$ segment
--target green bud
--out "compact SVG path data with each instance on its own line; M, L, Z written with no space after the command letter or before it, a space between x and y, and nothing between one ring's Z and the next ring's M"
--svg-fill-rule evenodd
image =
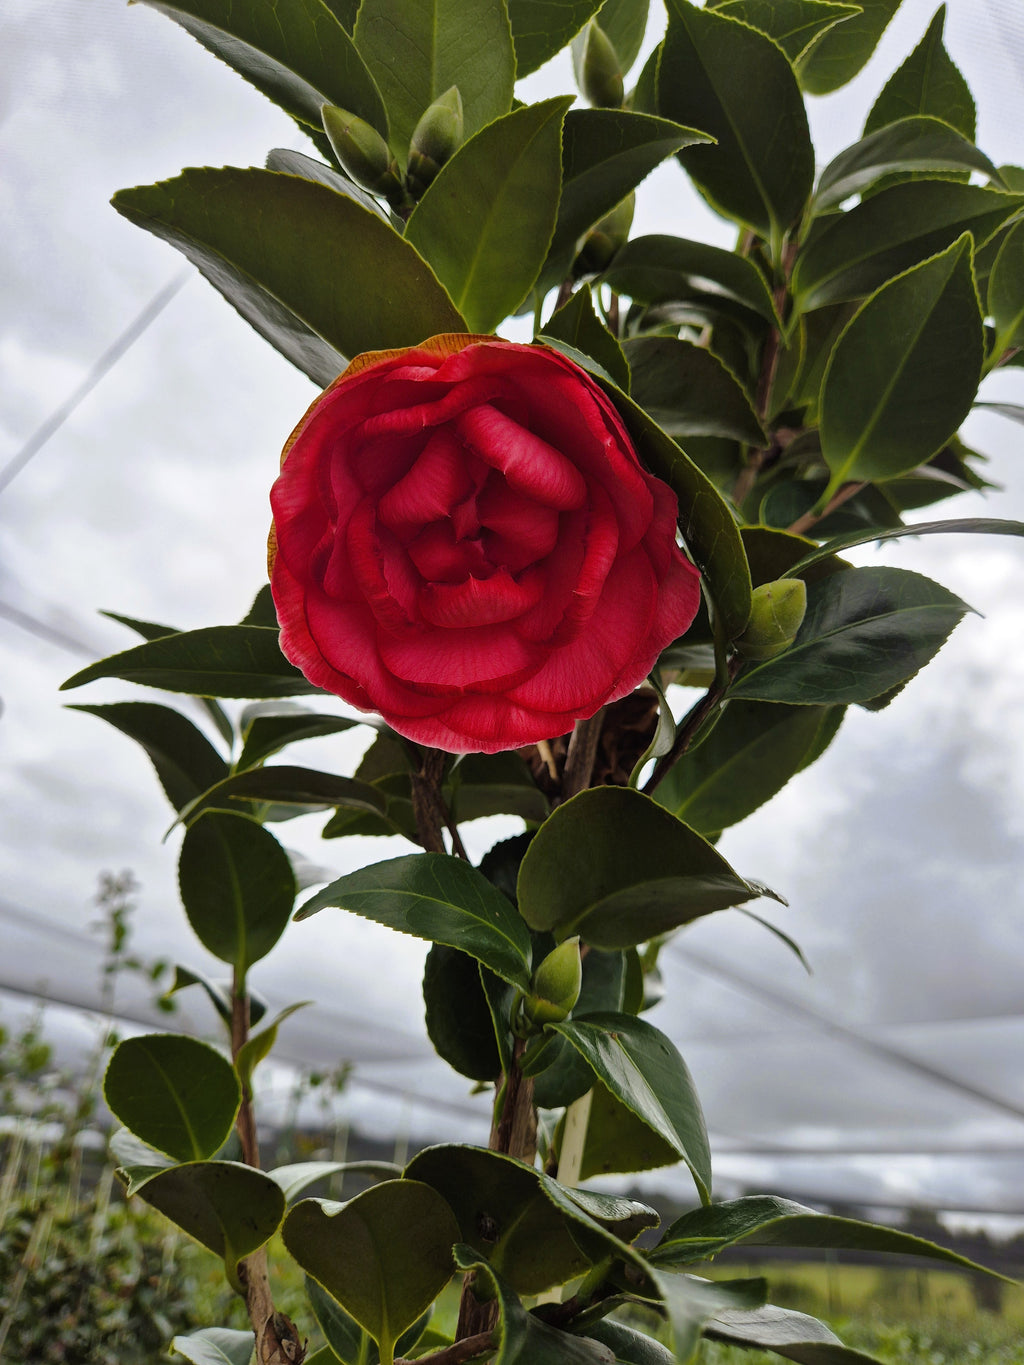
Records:
M580 84L582 92L592 106L608 108L622 108L624 92L623 74L618 55L610 39L596 21L591 20L585 32L580 69Z
M617 253L626 244L632 224L635 205L635 195L631 192L607 215L591 228L580 241L577 255L572 271L574 277L600 273L608 267Z
M772 658L790 646L798 633L806 612L807 599L805 582L797 578L784 578L754 588L750 620L744 632L735 642L736 650L743 658L753 661L761 661Z
M567 1018L578 1000L582 982L582 967L578 936L574 936L559 944L539 965L534 973L531 993L523 999L522 1009L526 1019L534 1026L560 1022Z
M412 135L408 163L409 178L420 191L425 190L462 143L464 131L463 106L458 86L452 86L432 103L420 118Z
M359 185L375 194L391 198L402 196L402 185L398 175L397 165L384 138L366 121L337 106L325 104L321 110L323 127L333 149L346 173Z

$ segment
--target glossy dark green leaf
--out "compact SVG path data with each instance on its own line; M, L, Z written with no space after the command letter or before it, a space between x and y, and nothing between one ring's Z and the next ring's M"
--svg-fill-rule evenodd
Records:
M596 361L613 381L626 392L630 391L630 367L621 345L599 318L595 310L589 286L584 284L545 323L538 340L553 339L564 342Z
M834 3L829 0L726 0L712 7L720 14L746 23L771 37L783 50L794 65L833 27L859 13L859 5Z
M820 547L808 538L766 526L747 526L742 529L741 534L751 571L752 581L756 585L770 582L793 573L810 582L846 566L845 562L837 559L834 552L821 556L816 569L805 573L801 566L805 557L811 558Z
M478 870L463 862L443 854L425 853L380 862L338 879L305 903L296 916L301 920L327 907L337 907L417 937L457 947L477 958L504 980L523 988L529 988L530 939L525 924L505 897Z
M279 701L256 703L246 707L241 714L239 725L242 741L242 750L234 765L237 772L252 768L291 743L341 733L361 723L350 718L316 713L296 703Z
M742 632L749 618L751 592L749 571L735 518L713 483L639 405L618 389L610 392L644 464L676 492L679 506L678 523L688 551L702 574L704 586L714 605L722 631L731 639Z
M649 1253L653 1264L680 1268L718 1254L727 1247L739 1245L864 1251L924 1257L977 1271L985 1269L963 1256L926 1239L893 1228L846 1217L822 1214L792 1201L772 1196L750 1196L692 1210L675 1221L664 1233L657 1246Z
M708 1323L722 1315L750 1312L764 1304L767 1292L767 1282L763 1279L709 1281L692 1275L664 1274L653 1273L669 1320L670 1337L678 1360L691 1360L698 1347L702 1333Z
M1024 345L1024 220L1011 227L1003 240L989 276L987 296L988 313L992 317L996 330L994 354L999 356L1007 349Z
M880 1365L878 1358L845 1346L829 1327L809 1315L771 1305L749 1311L726 1311L718 1313L705 1325L704 1334L711 1340L752 1349L761 1348L802 1365Z
M690 1169L703 1203L710 1199L711 1161L702 1109L690 1074L677 1049L665 1035L644 1020L626 1014L602 1013L579 1017L553 1026L585 1059L604 1086L628 1109L676 1152Z
M242 1331L224 1328L206 1328L194 1333L175 1336L171 1343L171 1352L181 1356L197 1365L250 1365L254 1349L254 1335L252 1331Z
M615 292L625 294L639 303L656 304L687 299L697 293L739 304L770 323L776 320L774 302L765 278L750 259L705 243L658 234L634 238L626 243L602 278Z
M280 1225L285 1206L282 1190L269 1176L249 1166L233 1162L202 1161L154 1171L130 1170L124 1173L131 1177L128 1194L136 1194L202 1245L223 1259L229 1282L241 1293L236 1263L267 1242Z
M286 1247L302 1269L325 1288L379 1345L381 1358L391 1361L398 1339L421 1317L453 1274L452 1248L460 1233L451 1209L433 1188L415 1180L399 1179L374 1186L344 1204L308 1199L292 1206L281 1230Z
M384 815L387 805L386 798L374 787L355 779L290 765L274 765L269 767L259 767L233 774L203 793L181 811L181 820L187 824L194 824L206 811L215 810L240 813L240 803L265 803L321 809L334 806Z
M186 830L179 861L179 887L186 914L197 937L212 954L242 974L276 945L290 918L296 892L295 878L287 853L270 833L244 816L212 812Z
M623 74L627 73L637 59L641 51L647 27L649 11L649 0L604 0L598 17L601 28L613 45Z
M631 396L670 436L684 440L687 436L708 435L732 438L757 447L767 445L767 438L747 394L736 376L722 360L705 347L672 337L637 337L627 341L624 348L632 374Z
M878 481L904 474L926 462L953 436L970 411L980 379L984 355L982 321L972 270L971 241L967 234L954 245L889 282L869 298L847 326L834 349L824 378L821 399L821 449L832 476L832 488L847 480Z
M204 1160L221 1148L231 1131L241 1100L240 1083L230 1062L211 1046L187 1036L174 1034L152 1034L123 1040L113 1052L104 1080L104 1098L109 1108L130 1131L149 1145L179 1161Z
M466 754L448 775L443 791L452 819L459 823L497 814L520 815L525 820L539 822L546 818L549 808L548 800L537 786L525 761L516 753L507 752L492 755Z
M225 697L279 697L320 691L286 660L279 647L277 629L240 625L206 628L157 638L86 667L62 684L62 691L102 678L118 678L170 691Z
M593 1177L640 1172L677 1164L679 1157L677 1146L664 1138L613 1094L605 1085L598 1081L581 1054L566 1041L567 1048L586 1068L592 1087L584 1150L580 1170L580 1180L587 1180Z
M554 229L560 187L562 122L572 97L566 96L523 107L496 119L463 144L433 181L408 221L405 238L429 262L472 332L488 333L524 300L543 266Z
M706 740L677 762L654 792L655 799L703 835L714 835L742 820L774 796L803 767L806 754L816 740L827 709L807 706L792 707L753 702L732 702Z
M558 283L575 255L577 239L620 203L656 166L681 148L710 141L708 134L652 114L606 109L572 109L566 115L563 132L563 186L554 233L542 282L553 272L551 283Z
M678 1365L678 1357L658 1340L620 1322L607 1318L586 1325L582 1330L588 1336L606 1345L614 1352L615 1360L623 1365Z
M807 552L797 559L788 571L801 574L805 569L826 559L832 555L857 545L900 538L934 534L953 533L1008 535L1017 537L1024 536L1024 522L983 518L972 518L914 524L889 530L838 537L812 549L808 548Z
M814 176L814 156L803 101L792 66L778 46L763 34L716 11L698 9L687 0L668 0L669 23L658 71L659 112L679 122L706 130L718 140L715 147L683 149L678 157L691 178L716 210L757 230L777 246L782 233L801 216L810 195Z
M629 999L630 975L629 959L637 955L618 951L604 951L591 948L583 958L580 996L574 1009L577 1015L605 1011L632 1011ZM592 1071L575 1050L561 1039L552 1038L555 1048L554 1057L534 1080L534 1102L541 1108L564 1108L591 1089L594 1079Z
M462 100L466 138L509 111L512 104L516 65L512 34L505 5L486 0L362 0L355 23L354 40L384 99L390 123L390 142L403 165L413 130L428 106L453 85L458 87Z
M744 668L731 688L732 697L801 704L820 705L867 701L912 677L936 654L969 607L953 594L924 576L904 570L884 567L849 568L808 586L808 611L794 644L776 659Z
M1005 402L995 402L979 401L974 404L974 408L988 410L1019 424L1024 424L1024 406Z
M740 877L708 842L649 798L631 789L606 786L587 790L557 808L532 841L520 868L518 893L521 913L533 929L551 931L560 940L577 933L589 944L608 949L633 946L707 914L758 897L764 890Z
M488 1296L498 1301L499 1321L496 1330L498 1344L496 1353L489 1357L495 1365L614 1365L613 1358L607 1348L589 1340L570 1335L550 1325L528 1312L510 1285L497 1273L488 1259L477 1259L471 1247L459 1244L455 1249L456 1261L461 1272L473 1272L475 1280L488 1287Z
M811 209L818 214L832 210L849 197L861 193L887 174L921 172L964 172L979 171L994 179L998 178L996 167L974 144L946 122L932 116L912 116L885 125L844 150L820 174Z
M896 120L919 114L930 115L944 120L972 141L975 137L976 125L975 103L964 77L949 56L942 41L946 7L943 3L936 11L922 40L888 81L872 107L865 124L865 133L870 133Z
M287 6L270 9L260 0L142 0L174 20L210 51L303 124L321 130L320 109L325 102L340 105L362 118L386 137L387 123L382 97L349 34L324 0L291 0Z
M227 763L201 731L176 710L156 704L139 701L106 705L78 705L70 708L97 715L140 744L151 759L162 787L173 807L179 810L201 792L222 779L228 771Z
M221 1019L230 1027L232 1011L230 979L215 981L203 974L176 963L174 979L166 994L170 996L181 990L193 985L201 987ZM266 1013L266 1005L258 995L249 991L249 1015L250 1025L256 1025Z
M299 1195L311 1186L336 1174L353 1173L371 1181L393 1180L402 1176L402 1168L391 1162L367 1160L348 1162L304 1161L275 1168L267 1173L282 1189L289 1204Z
M415 1156L407 1168L407 1178L430 1184L449 1204L459 1224L462 1238L521 1294L536 1294L585 1272L593 1259L579 1243L595 1248L597 1259L612 1252L643 1265L624 1239L634 1237L642 1227L651 1226L651 1211L631 1200L567 1190L532 1167L502 1154L468 1146L449 1145L427 1148Z
M811 52L801 68L801 84L810 93L820 95L836 90L852 79L866 64L894 13L899 7L901 0L856 0L862 10L827 33Z
M895 185L868 198L849 211L825 220L798 255L792 283L798 305L804 312L867 295L894 276L953 244L967 230L979 246L1024 206L1024 196L997 189L943 180L916 180Z
M339 1359L345 1365L379 1365L380 1355L376 1344L362 1328L316 1280L307 1275L305 1285L307 1296L328 1346L331 1365ZM395 1356L403 1358L413 1349L426 1327L430 1317L429 1309L395 1342Z
M480 965L477 959L451 946L435 943L428 953L425 964L423 988L427 1034L438 1055L460 1074L476 1081L495 1081L503 1069L487 1000L480 978Z
M322 162L303 153L288 149L276 148L267 153L266 170L297 176L318 183L335 192L353 199L365 209L386 222L390 221L388 214L371 194L359 187L345 175Z
M564 48L601 6L603 0L508 0L508 12L514 41L517 77L521 78L535 70Z
M369 350L414 345L433 334L465 331L465 323L435 275L410 242L354 200L308 180L259 169L188 169L177 179L119 192L112 201L120 213L180 249L258 332L322 386L344 369L345 358ZM250 231L258 219L260 232Z

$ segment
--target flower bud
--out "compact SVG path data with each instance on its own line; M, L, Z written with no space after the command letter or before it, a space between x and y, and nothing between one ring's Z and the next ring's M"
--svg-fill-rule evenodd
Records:
M534 973L531 992L522 1002L523 1014L530 1023L538 1027L548 1023L557 1023L567 1018L578 1000L582 982L582 968L578 935L561 942L539 965Z
M626 244L632 224L635 205L635 195L631 192L613 210L590 229L580 242L578 254L572 269L573 276L578 278L584 275L599 274L608 267L617 253Z
M580 69L580 84L582 92L592 106L607 108L622 108L624 92L623 74L618 55L610 39L596 21L591 20L585 32Z
M452 86L432 103L420 118L412 135L408 163L409 178L420 192L426 189L462 143L464 126L462 100L457 86Z
M743 658L753 661L768 660L792 645L805 616L807 601L805 582L797 578L784 578L754 588L750 619L744 632L735 642L736 650Z
M391 198L402 196L402 185L397 172L397 165L384 138L366 121L337 106L325 104L320 111L325 133L344 170L357 184L373 193Z

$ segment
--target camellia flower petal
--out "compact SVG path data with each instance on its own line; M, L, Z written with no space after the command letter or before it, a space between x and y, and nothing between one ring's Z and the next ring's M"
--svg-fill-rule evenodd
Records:
M553 349L470 335L444 335L412 349L359 355L310 408L285 447L281 473L272 491L271 580L284 653L310 681L362 709L378 712L396 731L414 741L454 752L497 752L554 737L635 688L648 675L661 650L688 628L699 606L699 574L675 542L676 498L669 488L642 468L615 406L585 371Z

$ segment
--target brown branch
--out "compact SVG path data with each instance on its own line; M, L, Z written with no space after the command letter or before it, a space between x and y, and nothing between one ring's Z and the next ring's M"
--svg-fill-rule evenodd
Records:
M562 779L561 801L567 800L589 786L599 743L604 717L603 707L590 719L577 722L570 738Z
M441 1350L419 1357L414 1361L401 1359L395 1360L395 1365L463 1365L467 1362L483 1358L496 1350L498 1345L493 1331L485 1331L459 1340Z
M804 514L786 528L787 532L794 535L803 535L832 512L862 490L867 486L865 482L852 482L842 486L830 500L819 514L812 510Z
M740 661L732 659L728 667L728 675L725 681L716 681L679 724L673 744L670 750L658 760L652 773L642 790L647 794L652 793L671 768L681 759L721 702L740 665Z
M446 853L442 832L443 819L442 815L443 805L440 798L440 784L446 755L438 749L426 748L422 752L421 767L411 778L413 814L420 843L429 852Z

